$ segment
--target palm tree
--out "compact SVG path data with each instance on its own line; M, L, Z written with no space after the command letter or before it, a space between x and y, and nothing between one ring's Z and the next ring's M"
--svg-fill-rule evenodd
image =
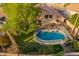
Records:
M77 36L79 32L79 27L78 25L78 29L75 35L77 38Z
M79 18L79 14L78 14L74 24L74 29L73 27L72 33L73 33L76 27L77 22Z

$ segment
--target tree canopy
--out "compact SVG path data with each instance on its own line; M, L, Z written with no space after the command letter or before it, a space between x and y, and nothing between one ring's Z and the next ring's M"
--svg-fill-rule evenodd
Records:
M32 3L24 4L20 4L22 3L18 4L2 4L5 14L6 12L7 18L7 24L5 26L6 31L8 29L12 29L19 33L22 32L24 33L25 32L29 30L30 32L30 30L34 30L36 25L33 23L33 21L38 14L39 12L39 10L33 6L37 5L35 4L30 4Z

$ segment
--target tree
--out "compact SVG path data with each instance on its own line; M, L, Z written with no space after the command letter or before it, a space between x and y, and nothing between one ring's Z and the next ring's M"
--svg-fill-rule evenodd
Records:
M77 19L78 16L77 12L76 14L71 15L69 19L69 21L74 25L75 20L76 22L76 18L77 20L76 24L75 27L78 27L79 25L79 19L78 21L79 18Z
M3 3L2 6L2 8L6 16L6 24L4 24L4 27L3 27L5 31L11 30L12 34L15 34L16 33L15 29L16 31L16 20L15 22L16 18L15 20L16 16L16 13L17 9L16 11L17 4L13 3L15 4L12 4L8 3L10 4L6 3L8 4Z
M71 44L72 50L78 52L79 52L79 41L73 41Z
M26 9L24 5L25 4L19 4L17 5L17 9L18 13L17 11L16 21L17 29L15 29L19 32L24 32L28 30L29 26L29 21L27 19L28 14L27 16L28 12L27 14L28 10L26 13Z
M27 29L31 29L34 30L35 28L35 23L34 25L33 21L38 14L39 12L39 10L33 6L37 5L35 4L17 4L17 10L16 23L17 30L20 34L20 32L27 33L25 32L29 30Z
M4 28L6 31L9 30L9 33L13 35L13 36L16 40L16 41L19 46L17 47L22 48L24 49L24 50L28 48L26 46L25 48L26 42L26 40L31 41L29 40L33 40L33 36L34 32L36 29L36 25L33 21L39 13L41 11L33 6L37 5L35 4L30 4L32 3L27 4L23 4L19 3L21 4L3 4L3 8L5 13L6 13L7 17L7 21L6 19L7 24L3 26L5 27ZM24 48L23 47L24 45Z
M36 24L35 26L35 22L34 24L33 21L38 14L39 12L39 10L33 6L37 5L35 4L30 4L32 3L26 4L20 4L22 3L18 4L14 3L16 4L2 4L2 9L3 7L5 14L6 12L7 18L7 22L6 20L7 24L5 25L4 26L5 30L11 30L12 34L16 34L16 32L19 32L17 34L19 34L21 32L25 33L26 31L28 33L31 29L31 31L35 30Z

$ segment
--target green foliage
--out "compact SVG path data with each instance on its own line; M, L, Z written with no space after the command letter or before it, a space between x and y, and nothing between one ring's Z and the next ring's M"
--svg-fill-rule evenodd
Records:
M77 12L76 14L70 16L69 21L73 24L74 24L76 19L78 16ZM77 27L79 26L79 17L78 20L76 24L76 28Z
M69 3L65 3L64 6L65 7L69 5Z
M39 44L32 42L28 42L31 40L33 40L33 36L34 32L36 29L36 25L37 24L33 23L33 21L37 15L38 15L40 11L36 8L34 6L37 4L26 3L28 4L23 4L19 3L21 4L15 4L17 3L13 4L12 3L10 4L2 4L4 11L7 16L7 22L6 20L7 24L5 25L4 26L5 31L6 30L10 30L10 32L14 37L18 45L18 46L23 53L28 53L26 54L34 52L40 54L56 54L64 50L62 48L60 45L53 46L49 45L47 46L43 45L39 45Z
M7 18L6 23L7 21L6 25L4 25L5 30L16 28L16 24L15 20L16 14L16 9L17 5L15 4L2 4L2 7L5 14Z
M21 48L20 46L21 51L24 53L29 54L30 53L31 55L35 55L31 53L35 52L33 53L37 54L35 53L42 55L50 55L51 53L51 55L59 53L64 50L63 49L60 45L40 45L36 43L30 42L32 43L27 42L29 43L26 43L26 45L21 45L24 47Z
M78 51L79 53L79 41L73 41L71 45L72 47L73 52L74 51Z
M30 4L29 2L28 4L22 4L20 3L20 4L17 4L15 3L15 4L2 4L2 7L3 7L4 11L7 16L7 21L6 22L8 23L6 25L4 25L4 28L5 30L11 30L12 34L16 34L16 33L18 34L22 32L26 34L27 30L29 32L30 30L32 31L32 30L35 30L36 29L36 25L33 23L33 21L38 14L39 13L39 10L38 9L34 7L36 4ZM29 31L28 30L29 29ZM18 32L18 33L17 32Z

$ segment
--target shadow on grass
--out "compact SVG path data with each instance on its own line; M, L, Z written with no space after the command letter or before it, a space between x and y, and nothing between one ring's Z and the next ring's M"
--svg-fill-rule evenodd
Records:
M21 51L25 54L32 55L44 55L57 54L61 52L62 51L63 51L62 47L59 45L41 45L35 42L30 42L32 43L27 42L26 43L22 48L20 46ZM62 54L61 53L61 55L62 55Z

